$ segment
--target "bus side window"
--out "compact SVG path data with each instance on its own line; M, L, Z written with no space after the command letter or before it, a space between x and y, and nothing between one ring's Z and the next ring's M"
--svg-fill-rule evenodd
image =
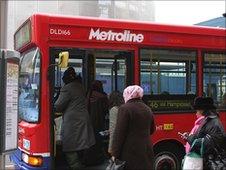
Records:
M222 108L222 106L224 102L224 95L226 92L226 78L225 80L226 74L226 54L224 53L204 53L203 78L203 89L207 97L212 97L214 100L215 104L218 108Z
M193 51L176 50L164 49L159 50L149 49L141 49L141 64L140 68L141 85L144 89L144 93L148 95L152 94L155 95L166 94L166 93L174 95L186 95L190 91L196 92L196 53Z

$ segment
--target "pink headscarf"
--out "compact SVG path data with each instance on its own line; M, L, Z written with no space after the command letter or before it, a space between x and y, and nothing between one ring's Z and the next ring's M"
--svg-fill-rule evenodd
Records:
M136 85L131 85L133 86L129 86L125 89L124 90L123 95L125 102L125 104L128 100L136 98L142 98L143 96L143 90L140 86Z

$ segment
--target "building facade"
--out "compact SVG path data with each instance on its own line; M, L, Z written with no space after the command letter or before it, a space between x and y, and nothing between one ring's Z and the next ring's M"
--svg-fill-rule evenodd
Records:
M7 1L0 1L0 48L6 48L6 25L7 15L6 17L7 11Z
M126 19L133 20L139 20L154 21L155 18L154 13L155 13L154 8L154 1L126 1L104 0L76 1L64 1L60 0L56 1L42 1L36 0L34 1L6 1L8 9L7 13L7 17L5 26L6 32L6 41L5 43L7 48L13 48L13 35L18 27L30 16L35 13L45 13L65 15L84 16L88 16L106 18Z

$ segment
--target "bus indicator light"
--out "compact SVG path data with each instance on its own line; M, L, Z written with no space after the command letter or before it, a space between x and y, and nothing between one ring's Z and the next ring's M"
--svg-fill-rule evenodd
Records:
M38 156L31 156L25 153L22 153L22 160L26 163L33 166L41 166L43 164L43 160L42 157Z
M26 163L30 162L29 161L29 156L27 154L23 153L22 154L22 160Z
M164 124L163 127L164 130L173 130L174 128L174 124L172 123L168 124Z

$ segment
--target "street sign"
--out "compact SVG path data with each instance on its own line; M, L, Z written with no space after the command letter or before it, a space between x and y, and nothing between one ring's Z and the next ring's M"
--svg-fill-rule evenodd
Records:
M16 149L17 147L18 117L18 87L19 67L19 60L20 56L18 52L10 50L0 50L0 154L8 152Z

